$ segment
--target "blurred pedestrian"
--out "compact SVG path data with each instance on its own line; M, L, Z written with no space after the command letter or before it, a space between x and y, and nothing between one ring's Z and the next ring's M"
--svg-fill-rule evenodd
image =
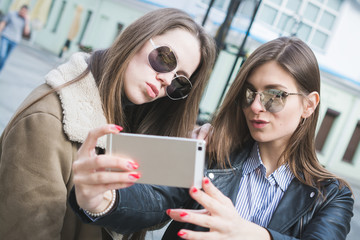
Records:
M5 17L0 23L1 42L0 43L0 71L1 71L7 59L12 51L17 45L20 41L23 35L30 35L29 17L28 12L28 5L23 5L18 12L12 12L8 13Z

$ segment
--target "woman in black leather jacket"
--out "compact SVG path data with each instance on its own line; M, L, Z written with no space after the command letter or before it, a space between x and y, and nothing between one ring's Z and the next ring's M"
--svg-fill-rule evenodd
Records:
M80 207L92 200L80 191L71 194L70 203L83 221L103 226L122 234L128 235L133 239L142 239L143 235L134 233L167 221L169 216L175 220L168 227L162 239L332 239L336 240L345 239L350 230L350 220L353 215L353 198L349 185L329 172L319 163L315 152L314 139L319 110L320 77L318 65L314 54L306 44L297 38L279 38L262 45L249 56L237 75L212 123L213 128L208 144L208 160L202 190L193 187L189 191L185 189L137 184L131 187L118 190L116 207L104 216L97 218L89 218ZM75 186L85 190L92 190L85 182L77 182ZM106 183L120 182L114 178Z

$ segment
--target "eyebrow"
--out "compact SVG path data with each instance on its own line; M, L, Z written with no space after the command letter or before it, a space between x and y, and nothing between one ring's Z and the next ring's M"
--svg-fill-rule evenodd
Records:
M281 84L268 84L270 85L265 85L264 89L265 88L266 89L281 88L285 89L287 90L288 88ZM245 85L247 85L255 89L255 87L251 84L247 82L245 82Z

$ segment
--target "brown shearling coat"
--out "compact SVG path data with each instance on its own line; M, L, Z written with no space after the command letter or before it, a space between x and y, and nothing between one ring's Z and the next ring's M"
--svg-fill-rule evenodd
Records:
M93 78L90 74L80 85L73 84L65 88L67 92L74 95L74 99L70 99L69 104L65 103L64 98L69 96L53 93L34 104L24 112L19 115L12 124L7 126L3 132L0 139L0 239L60 239L67 240L84 239L88 240L97 239L102 239L102 228L82 223L67 204L68 195L73 186L72 173L72 163L76 159L77 151L89 130L101 124L105 124L103 112L91 107L94 101L101 106L99 96L85 96L98 91ZM87 66L83 55L72 60L73 62L50 72L47 81L48 85L44 84L35 89L21 105L25 106L39 96L51 89L49 85L55 85L54 82L59 81L58 85L73 78ZM101 119L94 126L92 119ZM81 92L81 88L86 89L85 94ZM76 117L72 116L71 112L76 113ZM87 101L86 97L90 97L91 101Z

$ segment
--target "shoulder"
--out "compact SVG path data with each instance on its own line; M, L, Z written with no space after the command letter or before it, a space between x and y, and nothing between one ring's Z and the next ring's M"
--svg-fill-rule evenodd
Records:
M23 117L36 113L42 113L49 114L60 120L62 119L62 110L60 100L56 92L51 93L35 103L32 103L35 101L40 97L47 93L51 91L52 88L46 84L43 84L33 90L24 101L21 106L21 107L25 107L31 104L26 111L25 111L21 114L19 114Z
M55 124L62 127L62 110L59 98L56 93L52 93L43 98L38 101L35 101L48 92L52 89L48 85L42 84L31 92L27 97L22 103L16 112L13 119L4 130L5 135L13 129L16 129L18 124L34 119L40 120L42 121L35 125L42 127L39 125L46 125L50 120L51 124L57 123ZM22 111L25 107L27 110ZM25 123L24 127L27 125Z
M321 187L320 191L324 197L324 201L327 202L333 201L335 200L340 202L340 201L345 204L349 204L353 205L354 201L353 196L353 194L349 186L348 186L343 182L338 179L334 178L332 179L328 179L321 182Z

